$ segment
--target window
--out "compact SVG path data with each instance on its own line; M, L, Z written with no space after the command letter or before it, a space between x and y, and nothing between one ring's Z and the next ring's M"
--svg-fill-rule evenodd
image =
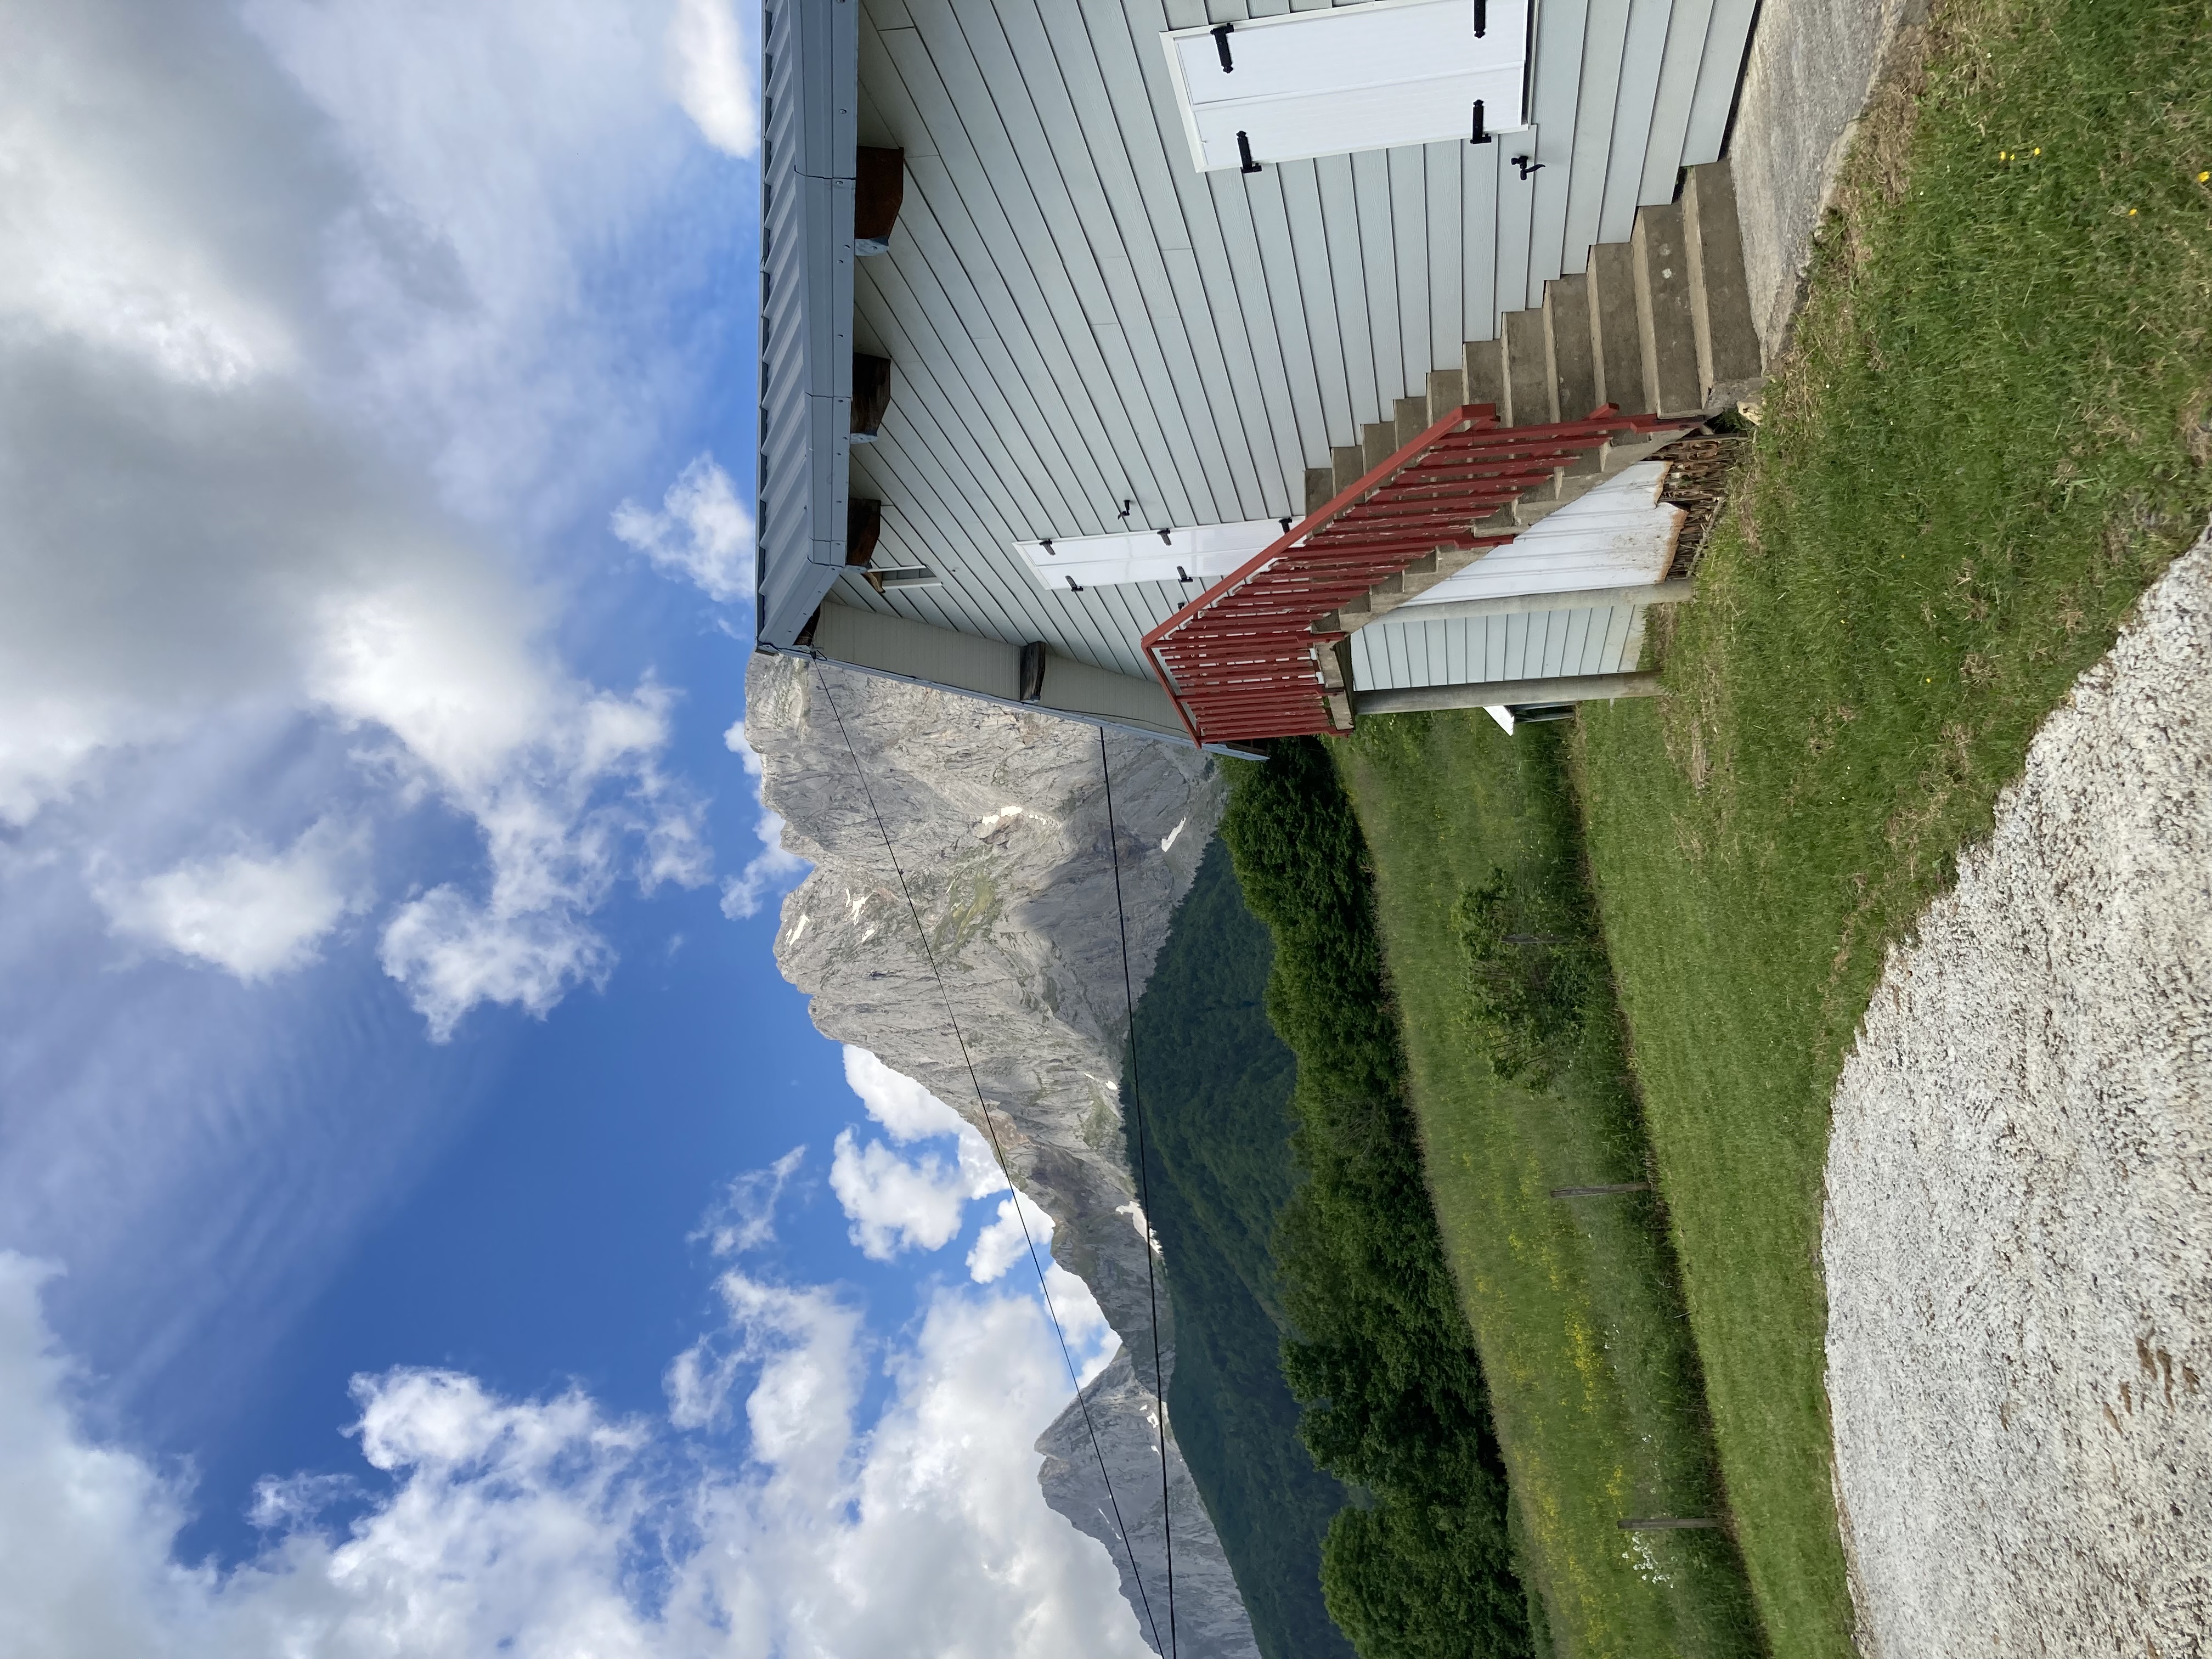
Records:
M1287 532L1283 520L1266 520L1017 543L1016 546L1042 586L1064 591L1135 582L1169 582L1182 586L1190 597L1226 575Z
M1486 131L1520 131L1527 52L1527 0L1378 0L1367 3L1169 33L1162 37L1196 167L1201 171L1244 168L1297 158L1474 137L1474 105L1480 100Z

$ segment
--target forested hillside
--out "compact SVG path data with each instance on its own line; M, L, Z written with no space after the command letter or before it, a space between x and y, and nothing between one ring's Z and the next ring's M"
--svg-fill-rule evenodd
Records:
M1267 764L1237 768L1223 830L1246 902L1272 930L1276 954L1266 994L1268 1018L1297 1056L1292 1158L1301 1181L1275 1231L1287 1331L1282 1361L1291 1391L1305 1407L1300 1434L1322 1466L1365 1494L1330 1523L1322 1573L1327 1605L1365 1659L1476 1659L1528 1654L1545 1644L1540 1601L1525 1595L1509 1538L1507 1489L1479 1359L1443 1255L1405 1089L1404 1061L1377 936L1366 848L1336 773L1318 742L1273 744Z
M1217 842L1210 848L1137 1008L1138 1075L1148 1141L1151 1220L1163 1243L1178 1350L1168 1400L1176 1438L1216 1524L1266 1659L1347 1659L1351 1651L1322 1602L1321 1538L1346 1496L1338 1482L1317 1471L1297 1433L1298 1413L1280 1370L1282 1304L1269 1243L1294 1184L1290 1144L1295 1060L1268 1024L1262 1004L1273 953L1267 929L1244 907L1226 851Z

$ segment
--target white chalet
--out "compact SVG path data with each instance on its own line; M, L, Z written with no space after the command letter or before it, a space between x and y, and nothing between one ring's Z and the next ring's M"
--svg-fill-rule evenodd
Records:
M1759 383L1761 368L1725 151L1755 0L769 0L765 11L758 647L1209 745L1348 728L1363 711L1476 705L1528 711L1651 689L1639 666L1647 608L1683 597L1680 465L1703 422Z

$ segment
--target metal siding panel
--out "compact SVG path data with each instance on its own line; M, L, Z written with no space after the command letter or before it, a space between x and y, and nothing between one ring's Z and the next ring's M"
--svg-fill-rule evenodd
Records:
M1046 535L1080 516L1081 497L1070 501L1064 490L1072 469L1064 450L1042 451L1030 439L1052 430L1031 390L1036 382L1005 337L963 331L950 299L933 282L934 273L917 260L912 276L879 255L860 285L855 310L878 334L894 363L893 411L885 416L885 428L925 404L943 410L940 420L961 441L963 469L999 507L1009 532L1019 535L1042 523ZM1017 333L1013 340L1030 359L1030 343Z
M1641 666L1648 608L1638 605L1629 608L1630 618L1615 658L1619 672L1634 672Z
M1378 687L1377 670L1372 656L1372 646L1366 629L1352 634L1349 643L1354 686L1363 688Z
M1498 141L1488 146L1464 145L1460 151L1462 203L1462 326L1463 341L1495 338L1498 315Z
M1482 641L1483 654L1479 671L1470 678L1472 681L1477 682L1505 678L1504 666L1508 641L1505 624L1509 618L1499 617L1483 619L1480 638Z
M962 468L1000 508L1010 536L1062 533L1081 517L1082 496L1071 501L1056 485L1083 475L1063 450L1054 450L1061 465L1052 468L1030 437L1053 430L1031 388L1043 379L1032 341L1022 331L979 332L977 316L961 317L957 302L939 281L948 245L922 191L911 191L912 204L901 216L919 258L872 258L855 298L858 308L894 361L893 408L904 415L927 404L942 410L937 424L949 426L962 441ZM971 309L983 302L971 289L965 297Z
M1536 613L1530 616L1524 657L1529 676L1550 677L1556 674L1564 630L1556 625L1559 620L1557 613Z
M1212 290L1231 281L1208 193L1196 174L1172 167L1162 136L1176 118L1163 64L1156 54L1139 52L1137 33L1165 29L1167 20L1142 0L1132 0L1131 10L1112 18L1097 8L1089 15L1097 65L1116 92L1115 108L1123 118L1122 136L1138 192L1152 208L1161 257L1156 268L1139 259L1136 271L1148 287L1148 303L1202 454L1223 465L1211 502L1215 522L1264 512L1270 501L1287 498L1287 483L1277 483L1273 461L1262 470L1249 436L1255 416L1264 433L1267 416L1257 391L1256 368L1235 367L1221 317L1213 310ZM1124 76L1134 82L1135 98L1119 95ZM1149 123L1133 118L1149 106Z
M1301 161L1270 170L1281 187L1286 253L1295 262L1305 316L1305 334L1315 365L1326 436L1331 443L1354 441L1358 415L1352 399L1351 371L1328 241L1317 164ZM1270 204L1263 192L1251 198L1263 213Z
M1629 21L1630 0L1589 0L1583 46L1583 66L1577 97L1573 155L1561 254L1562 271L1586 270L1589 246L1598 238L1617 112Z
M1168 465L1167 445L1158 441L1141 380L1119 374L1091 332L1091 319L1113 313L1107 274L1084 244L1063 260L1030 259L1024 251L1032 246L1051 246L1051 234L1035 193L1002 199L992 185L993 162L978 151L965 114L939 74L935 54L916 33L884 37L890 73L898 74L939 138L939 162L910 169L943 232L943 244L930 250L931 264L948 294L960 297L971 333L997 331L1018 319L1037 352L1041 382L1084 389L1109 435L1127 434L1113 455L1093 457L1109 491L1118 473ZM1004 134L998 133L996 149L1003 163ZM1143 445L1140 431L1156 441Z
M1715 0L1697 81L1692 114L1685 137L1682 165L1697 166L1719 159L1757 5L1757 0Z
M1352 441L1357 440L1357 423L1382 419L1370 310L1373 301L1364 258L1352 156L1318 157L1312 163L1319 192L1321 229L1328 252L1349 392Z
M1494 196L1497 204L1497 228L1493 265L1495 272L1495 309L1487 334L1474 337L1497 338L1504 313L1526 308L1530 302L1531 238L1535 201L1534 185L1544 176L1539 172L1531 181L1521 181L1510 165L1507 153L1511 147L1501 140L1482 150L1492 161ZM1540 286L1533 297L1540 301Z
M1457 368L1461 361L1463 300L1466 272L1462 252L1462 166L1460 152L1474 146L1460 143L1431 145L1423 152L1429 316L1427 346L1430 368Z
M1395 399L1402 393L1402 335L1399 293L1400 252L1395 230L1389 152L1367 150L1349 157L1370 338L1377 422L1393 418Z
M872 447L885 453L867 458L870 469L899 487L885 493L897 504L885 513L897 527L897 544L902 552L919 542L924 550L921 559L947 578L950 592L892 590L883 596L888 609L927 618L956 602L969 620L964 630L1018 643L1028 638L1020 620L1026 608L1020 596L995 577L987 554L995 538L991 517L961 491L959 478L944 466L944 438L925 439L921 429L928 417L909 416L915 428L914 441Z
M1328 438L1310 352L1306 351L1297 269L1291 259L1273 265L1261 250L1253 198L1255 189L1269 195L1279 210L1280 198L1275 181L1218 174L1206 176L1231 277L1243 313L1243 335L1250 353L1261 399L1267 411L1275 460L1288 483L1293 473L1327 454ZM1285 319L1293 324L1296 332L1285 332Z
M1658 204L1673 201L1713 8L1713 0L1673 0L1638 193L1638 204Z
M1061 644L1070 655L1095 663L1133 660L1133 649L1085 617L1073 629L1025 573L1012 570L1007 526L974 479L967 461L973 447L937 424L945 405L942 398L916 396L886 417L885 437L863 452L868 475L893 483L881 493L887 502L885 540L911 562L927 563L948 577L946 590L895 590L884 602L895 611L959 627L1015 643L1043 637Z
M1243 516L1220 409L1235 406L1223 373L1209 378L1200 368L1200 341L1210 329L1192 330L1165 254L1192 247L1152 108L1154 94L1134 46L1127 17L1095 3L1081 7L1085 28L1080 40L1063 28L1054 33L1054 51L1086 99L1100 100L1073 139L1093 159L1127 259L1128 292L1115 294L1116 315L1133 358L1141 367L1182 484L1185 522L1224 522Z
M1540 303L1542 282L1561 274L1567 199L1573 174L1577 112L1582 77L1583 46L1589 0L1553 0L1539 9L1534 51L1533 118L1538 128L1537 158L1547 165L1520 189L1532 195L1526 306Z
M1425 395L1427 373L1438 364L1430 341L1432 307L1430 290L1429 217L1426 202L1426 155L1425 149L1413 148L1386 151L1391 221L1395 248L1392 271L1397 295L1398 361L1402 379L1396 397Z
M1586 607L1559 614L1559 647L1556 659L1561 664L1559 671L1562 675L1590 672L1587 660L1592 645L1602 647L1603 638L1601 628L1592 627L1597 613Z
M1232 462L1249 468L1239 479L1239 501L1253 512L1278 516L1301 505L1293 496L1291 480L1302 477L1304 462L1286 406L1266 392L1251 325L1255 314L1272 325L1265 285L1255 267L1241 279L1232 262L1218 175L1201 175L1167 153L1162 160L1179 201L1188 243L1188 264L1196 280L1175 280L1172 285L1188 330L1210 374L1209 398ZM1173 94L1160 62L1144 53L1142 39L1133 41L1152 100L1157 138L1180 130ZM1235 198L1237 212L1243 212L1240 190ZM1131 13L1132 28L1139 24L1139 14Z
M939 135L948 174L977 232L975 245L961 252L973 281L994 270L1016 295L1061 296L1031 325L1040 335L1048 327L1071 340L1089 326L1110 370L1126 369L1115 377L1152 479L1156 506L1193 522L1210 509L1210 489L1176 399L1166 392L1171 380L1150 326L1150 314L1127 258L1105 253L1095 262L1127 356L1120 366L1097 324L1097 301L1085 307L1069 280L1090 250L1081 222L1060 190L1048 192L1052 211L1062 222L1056 231L1036 189L1012 189L1012 180L1030 181L1000 120L988 86L941 0L908 0L918 14L932 19L927 39L899 33L885 39L905 82ZM1123 455L1125 469L1139 457Z
M1055 441L1068 461L1073 492L1080 502L1063 526L1073 530L1133 480L1133 466L1151 488L1151 476L1126 407L1109 377L1086 318L1109 315L1113 307L1088 243L1078 243L1042 270L1030 263L1033 293L1043 304L1019 305L982 247L985 234L969 217L953 172L924 169L935 185L927 195L947 207L947 242L933 252L952 295L968 294L983 318L970 331L989 326L1006 337L1006 322L1019 315L1025 326L1009 343L1047 422L1036 441ZM895 64L884 54L883 78L896 81ZM955 245L965 252L947 258ZM877 69L863 54L865 70Z
M1636 667L1640 651L1644 608L1638 606L1616 606L1608 626L1603 665L1598 672L1632 672Z
M1632 0L1623 52L1609 153L1605 161L1605 186L1595 241L1624 242L1630 240L1641 187L1673 0Z
M1432 625L1417 623L1407 627L1403 631L1407 641L1409 662L1416 684L1427 685L1437 683L1437 676L1443 665Z

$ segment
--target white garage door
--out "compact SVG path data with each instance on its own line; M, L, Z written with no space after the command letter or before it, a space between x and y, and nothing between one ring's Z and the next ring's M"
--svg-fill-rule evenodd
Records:
M1527 50L1527 0L1377 0L1369 3L1169 33L1162 37L1196 165L1200 171L1253 167L1307 156L1474 137L1475 103L1481 101L1486 131L1520 130Z

